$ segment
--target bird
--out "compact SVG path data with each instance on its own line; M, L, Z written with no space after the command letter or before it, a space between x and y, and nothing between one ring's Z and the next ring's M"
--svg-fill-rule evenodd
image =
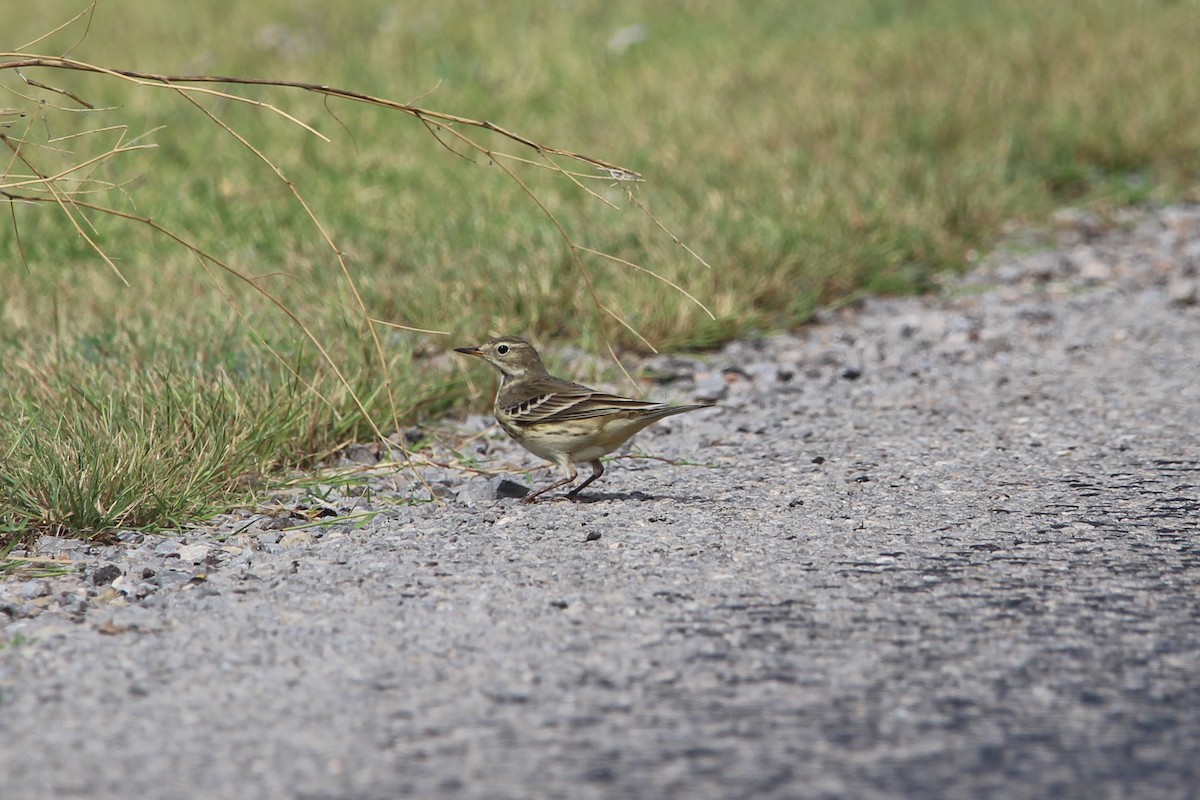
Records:
M523 502L532 503L545 493L574 483L578 476L576 464L589 463L593 473L565 496L572 500L578 499L581 491L605 473L601 457L616 450L639 431L664 418L714 406L708 403L675 406L604 393L580 384L555 377L548 372L534 346L523 338L507 336L493 339L477 346L455 348L456 352L481 358L497 369L500 379L493 406L495 418L505 432L528 451L560 467L566 477L523 497Z

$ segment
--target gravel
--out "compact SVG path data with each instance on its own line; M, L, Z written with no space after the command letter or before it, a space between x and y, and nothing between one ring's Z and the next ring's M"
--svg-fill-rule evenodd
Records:
M377 473L368 485L331 485L285 497L271 515L245 511L167 537L130 534L114 547L46 536L24 555L58 560L71 574L0 582L0 773L4 800L57 797L840 798L1195 798L1200 772L1200 207L1182 206L1128 212L1114 222L1065 211L1050 238L1025 237L929 298L876 299L831 312L795 335L739 342L709 356L652 358L656 398L720 398L721 407L673 418L641 434L636 446L662 459L616 459L582 503L520 504L514 499L552 476L494 430L463 445L482 465L513 467L506 480L431 466L421 475L442 502L409 504L423 489L410 473ZM371 448L358 448L347 463L373 464ZM487 431L487 419L471 417L459 430Z

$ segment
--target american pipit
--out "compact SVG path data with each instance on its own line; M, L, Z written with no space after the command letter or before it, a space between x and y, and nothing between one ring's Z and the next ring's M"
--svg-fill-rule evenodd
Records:
M550 375L533 346L522 338L502 337L476 347L456 348L457 352L483 358L497 369L501 376L494 403L494 414L501 427L515 440L530 452L561 467L567 477L522 498L529 504L546 492L573 483L577 477L576 463L590 463L594 473L566 496L572 499L605 472L600 457L613 452L639 431L665 417L712 406L708 404L673 406L603 393Z

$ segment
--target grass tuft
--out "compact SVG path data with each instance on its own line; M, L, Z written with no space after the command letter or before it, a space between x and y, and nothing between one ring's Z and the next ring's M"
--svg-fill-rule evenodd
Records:
M170 529L202 516L224 510L233 499L246 497L259 476L311 463L344 444L370 437L372 428L346 388L327 378L313 377L310 365L289 370L272 365L234 372L225 367L191 368L169 363L130 369L122 353L111 353L100 361L89 361L86 350L67 356L68 370L59 361L5 371L6 394L0 397L0 440L6 447L0 459L0 534L11 541L36 532L103 538L120 529ZM389 412L381 398L378 375L359 375L354 382L368 412L384 418ZM436 386L406 394L420 399L426 412L435 411ZM403 409L406 416L422 413L416 406Z
M122 528L165 528L217 508L235 494L240 475L271 469L282 444L299 434L298 394L263 393L261 388L240 392L227 375L219 372L203 375L159 368L114 378L113 371L92 367L68 374L57 369L30 371L19 377L10 399L12 414L0 422L0 440L8 444L0 469L0 489L7 501L0 513L0 524L8 529L66 532L91 538Z

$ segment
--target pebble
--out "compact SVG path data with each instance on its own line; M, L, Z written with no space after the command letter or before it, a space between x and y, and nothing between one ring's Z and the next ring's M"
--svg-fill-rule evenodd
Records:
M85 542L81 540L57 536L42 536L37 539L34 549L41 557L52 557L84 548Z
M204 560L209 556L211 549L209 545L198 543L194 543L179 547L178 554L180 561L184 562L197 563Z
M729 390L729 384L722 373L718 372L704 374L696 379L693 395L699 400L705 402L717 402L727 397Z
M288 548L304 546L313 544L315 540L314 535L307 530L293 530L283 534L278 543L280 547Z
M167 557L173 556L178 557L180 548L179 542L172 540L166 540L157 545L153 551L155 555Z
M107 563L97 567L92 573L91 578L92 583L98 586L105 586L111 583L123 574L120 567L115 564Z
M460 483L455 489L455 499L459 502L470 507L486 506L496 499L499 485L502 479L498 477L493 477L483 480L467 480Z
M1167 294L1169 302L1175 306L1195 306L1200 299L1200 280L1179 278L1168 283Z
M347 447L340 453L341 459L344 465L373 465L379 463L378 445L355 444Z
M279 531L291 527L296 524L297 518L288 513L284 513L274 517L262 524L262 529L266 531Z
M21 598L27 600L43 597L53 592L49 581L41 579L27 581L21 585L18 593Z
M511 480L507 478L503 478L496 484L495 493L495 499L515 498L522 498L528 495L531 490L523 485Z
M1110 281L1112 274L1112 268L1107 264L1096 258L1089 258L1079 266L1079 277L1085 284L1090 285L1101 284Z

